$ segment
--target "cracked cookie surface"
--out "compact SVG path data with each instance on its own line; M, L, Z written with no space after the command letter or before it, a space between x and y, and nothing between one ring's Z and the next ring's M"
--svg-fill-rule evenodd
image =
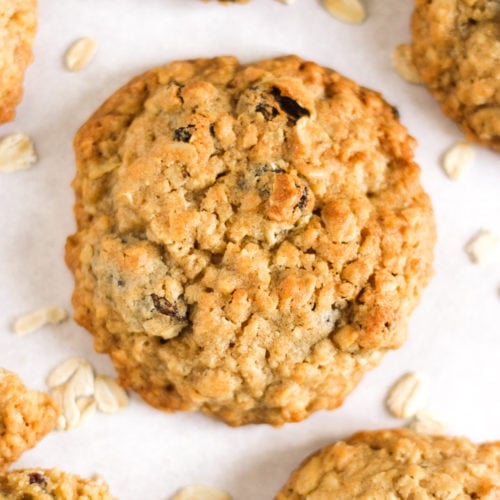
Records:
M420 435L406 429L359 432L347 440L324 448L310 457L294 472L285 486L277 495L276 500L315 500L333 498L337 500L364 499L382 500L401 498L416 498L424 500L433 498L461 500L472 499L492 499L500 496L500 442L475 445L465 438Z
M110 494L108 485L99 480L85 479L73 474L66 473L56 469L21 469L0 474L0 497L4 500L24 500L28 499L45 500L113 500L116 498Z
M36 0L0 0L0 123L12 120L15 115L15 108L22 98L22 87L25 70L32 60L32 45L36 28Z
M232 425L261 422L277 425L304 419L315 410L337 408L367 370L376 365L386 350L399 347L405 338L407 319L430 275L435 230L431 205L420 184L418 167L413 160L414 142L380 95L314 63L291 56L242 65L232 57L175 62L142 74L120 89L82 126L75 138L77 173L75 180L77 231L67 242L66 259L75 276L75 319L93 334L97 351L110 353L123 385L140 393L148 403L165 410L199 410L219 417Z
M48 394L41 392L28 390L16 374L0 368L0 471L18 459L23 452L31 448L48 433L54 429L59 411Z
M416 0L415 10L412 19L413 45L413 56L415 64L424 82L439 102L445 114L457 122L469 139L500 151L500 2L496 0Z

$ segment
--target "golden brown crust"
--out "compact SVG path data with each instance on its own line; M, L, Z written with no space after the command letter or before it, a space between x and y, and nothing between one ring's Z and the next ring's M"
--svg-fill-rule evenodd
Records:
M15 115L15 107L22 99L22 86L25 70L32 60L32 46L36 29L36 0L0 0L0 124L12 120Z
M281 423L301 420L317 409L336 408L387 349L397 348L405 338L407 319L430 275L435 234L431 203L419 184L419 167L413 162L413 140L381 97L332 71L296 57L284 57L242 67L234 57L174 62L135 78L106 101L77 133L75 144L78 171L75 180L77 233L68 239L66 258L77 280L73 300L76 320L93 333L97 350L110 353L124 385L139 392L150 404L169 411L199 409L235 425L256 422Z
M16 461L24 451L31 448L41 439L55 427L59 410L48 394L36 391L29 391L22 383L18 376L4 369L0 369L0 471L10 464Z
M363 499L378 500L412 498L424 500L434 498L459 500L472 499L492 499L500 497L500 442L488 443L477 446L464 438L453 438L442 436L431 437L417 434L407 429L387 430L358 433L346 440L324 448L307 459L292 475L287 483L277 496L277 500L319 500L334 498L338 500Z
M73 474L66 473L56 469L23 469L8 472L0 476L0 499L5 500L24 500L28 499L45 500L113 500L116 498L110 494L108 485L99 480L85 479Z
M468 138L500 151L500 2L496 0L416 0L415 9L412 19L413 45L413 53L414 61L424 82L440 103L444 113L458 123Z

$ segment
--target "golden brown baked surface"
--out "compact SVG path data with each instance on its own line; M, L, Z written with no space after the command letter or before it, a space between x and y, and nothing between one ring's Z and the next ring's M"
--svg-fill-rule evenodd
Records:
M140 393L148 403L168 411L197 409L222 418L232 426L263 421L276 425L305 418L315 410L338 407L368 369L376 365L385 351L399 347L406 335L407 320L430 276L435 230L431 205L419 182L419 168L413 161L414 141L395 117L396 112L379 94L361 87L333 71L292 56L242 65L233 57L175 62L140 75L115 93L82 127L75 137L77 172L75 180L77 233L68 239L66 257L76 282L73 298L76 320L94 334L97 351L110 353L123 385Z
M28 499L45 500L112 500L116 498L110 494L108 485L101 481L82 478L76 475L63 472L57 469L25 469L10 471L0 476L0 499L5 500L24 500Z
M500 442L488 443L477 446L465 438L435 437L420 435L406 429L396 429L358 433L346 440L324 448L309 458L294 472L285 486L277 495L277 500L319 500L334 499L339 500L362 499L370 500L407 499L429 500L434 499L460 500L473 499L500 499Z
M0 119L0 123L12 120L15 115L15 108L22 98L22 84L26 68L32 60L32 45L36 28L36 0L0 0Z
M0 369L0 471L18 459L24 451L31 448L50 431L54 429L59 411L49 395L38 391L29 391L22 383L18 376L4 369Z
M412 23L414 61L424 82L440 103L444 113L458 123L468 138L500 151L500 2L496 0L416 0Z

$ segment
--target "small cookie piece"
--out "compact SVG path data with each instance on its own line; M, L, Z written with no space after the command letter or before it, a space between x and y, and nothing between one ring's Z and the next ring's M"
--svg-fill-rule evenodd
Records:
M76 500L80 499L91 500L116 500L110 492L108 485L101 480L87 479L55 469L21 469L0 474L0 499L5 500L24 500L28 499L45 500Z
M36 29L36 0L0 0L0 123L12 120L15 115L15 107L22 99L22 84L26 67L32 62L32 46Z
M6 370L0 368L0 470L4 469L7 465L17 460L24 451L31 448L41 439L55 427L59 411L50 397L46 393L35 391L29 391L22 383L18 376Z
M457 122L469 139L500 151L500 2L496 0L416 0L412 19L413 49L414 62L425 84L440 103L444 113Z
M277 495L276 500L318 500L326 499L345 500L360 499L381 500L401 498L492 499L500 497L500 441L476 445L465 438L421 435L407 429L395 429L358 433L348 439L323 448L304 461Z
M419 182L419 168L413 161L414 141L395 117L394 109L377 94L328 69L292 56L243 65L231 57L175 62L140 75L113 95L83 126L75 137L77 173L74 183L78 232L68 239L66 258L77 280L73 300L76 320L94 334L97 350L110 353L123 386L139 392L148 403L165 410L198 410L220 417L232 425L265 422L276 425L304 419L315 410L338 407L367 370L375 366L387 350L399 347L405 338L407 320L429 278L435 232L431 205Z

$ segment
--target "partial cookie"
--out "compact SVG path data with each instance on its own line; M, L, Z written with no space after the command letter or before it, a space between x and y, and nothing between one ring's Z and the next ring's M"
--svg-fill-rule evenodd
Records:
M18 459L23 452L31 448L48 433L54 429L59 411L55 404L47 394L35 391L29 391L22 383L18 376L4 369L0 369L0 471Z
M277 495L276 500L313 500L328 499L343 500L360 499L381 500L401 498L428 499L432 498L449 499L489 499L500 498L500 441L476 446L465 438L435 437L424 436L404 429L368 432L361 432L348 439L322 449L310 457L293 473L288 482Z
M4 500L24 500L28 499L45 500L113 500L116 498L110 493L108 485L99 480L84 479L76 475L63 472L57 469L48 470L42 469L26 469L7 472L0 476L0 497Z
M500 2L496 0L417 0L412 20L414 62L424 82L440 103L444 113L458 123L468 138L500 151Z
M0 123L12 120L15 115L15 107L21 101L23 80L26 67L32 62L32 45L36 29L36 0L0 0Z
M148 403L165 410L198 410L220 417L233 426L262 421L276 425L304 419L315 410L338 407L368 369L376 365L387 350L399 347L406 337L407 320L430 276L435 230L431 205L421 186L419 167L412 161L415 142L396 118L397 111L376 94L331 70L292 56L242 66L232 57L176 62L142 74L114 94L77 133L75 144L78 171L74 183L78 232L68 239L66 257L77 281L73 298L76 320L94 334L97 351L110 353L123 385L140 393Z

